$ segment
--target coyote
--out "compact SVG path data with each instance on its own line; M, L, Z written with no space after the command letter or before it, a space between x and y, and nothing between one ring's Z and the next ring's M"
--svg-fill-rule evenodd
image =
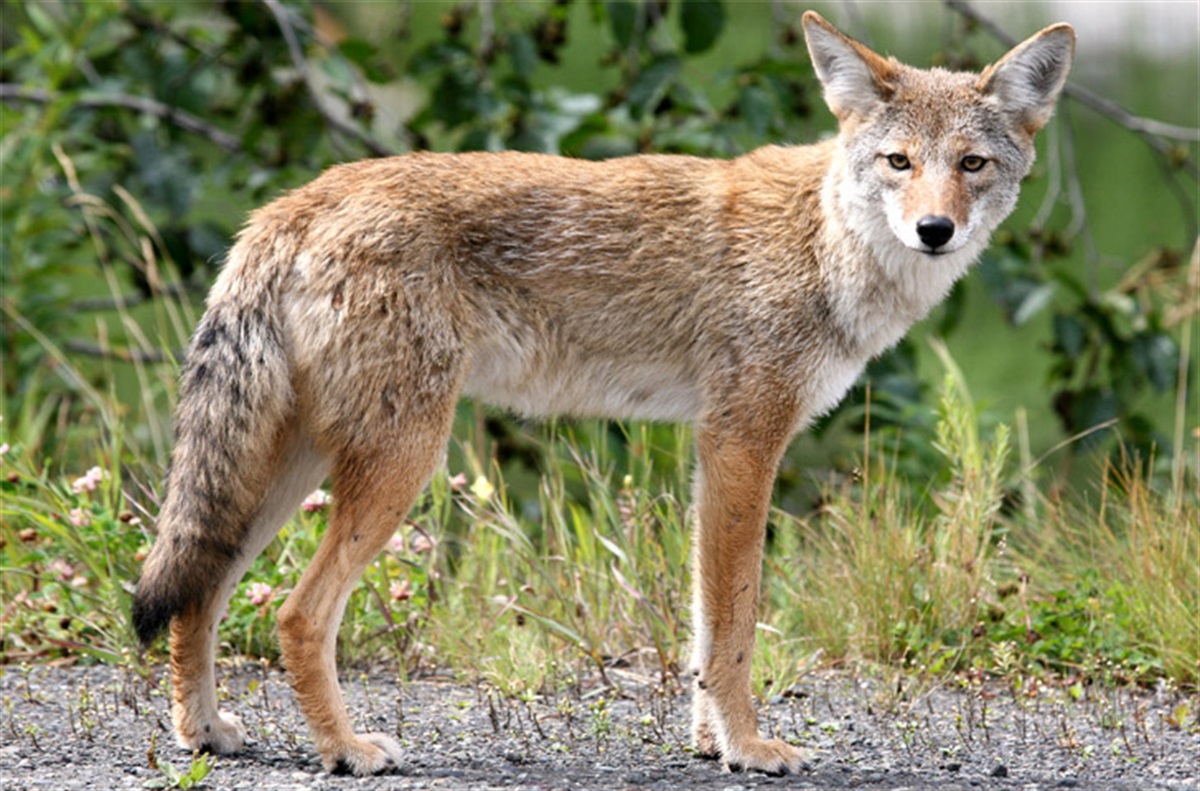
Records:
M837 404L870 359L890 347L948 293L1011 210L1034 158L1033 136L1048 121L1073 59L1074 32L1066 23L1045 28L978 74L918 70L876 54L810 11L802 18L808 49L840 133L814 146L766 146L729 161L649 154L596 162L524 153L413 154L337 166L252 214L211 292L182 373L175 446L156 539L137 586L132 619L143 643L169 626L175 733L183 747L226 753L240 749L246 736L238 718L217 708L213 661L216 626L242 575L308 493L331 475L335 507L326 536L277 617L283 664L326 768L364 775L402 762L399 744L385 733L354 733L336 680L335 637L351 589L401 522L443 457L457 400L464 394L528 416L563 415L692 422L697 456L693 496L693 736L696 751L730 767L780 773L802 768L800 749L759 735L750 684L765 525L777 464L794 434Z

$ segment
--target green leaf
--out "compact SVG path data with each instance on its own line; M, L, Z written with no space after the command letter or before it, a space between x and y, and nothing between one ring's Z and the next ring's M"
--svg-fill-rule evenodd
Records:
M775 113L775 105L770 93L758 85L750 84L740 92L738 108L741 116L755 137L764 138L768 132Z
M347 38L338 45L338 49L342 55L357 65L363 67L376 53L376 48L369 42L364 39L358 38Z
M1016 307L1012 315L1012 321L1017 327L1022 325L1050 304L1056 289L1055 284L1051 282L1038 285L1027 292Z
M180 788L185 789L194 788L206 778L216 764L216 758L210 754L200 753L194 757L187 774L180 779Z
M1176 368L1178 363L1178 350L1173 340L1164 333L1144 333L1134 336L1131 347L1133 361L1139 371L1146 376L1156 391L1162 392L1174 385Z
M618 134L608 134L606 135L594 135L578 145L578 157L590 160L601 160L636 154L638 150L636 141L630 137Z
M623 50L629 48L632 42L637 23L638 7L636 3L625 0L611 0L607 5L610 26L615 40L619 48Z
M1087 430L1118 417L1120 413L1120 403L1114 391L1108 388L1088 387L1078 394L1071 408L1072 430L1079 431ZM1093 432L1079 442L1084 449L1097 447L1107 436L1107 432Z
M676 56L660 56L641 72L629 88L627 99L633 117L638 120L654 108L661 100L681 69L681 62Z
M36 31L46 38L53 39L60 38L59 27L53 16L37 3L30 3L25 5L25 10L31 24Z
M457 151L497 151L504 148L503 142L495 130L485 125L477 124L469 128L466 134L458 144Z
M509 53L514 70L518 76L527 82L532 76L538 60L537 48L532 38L526 33L522 31L513 31L509 36Z
M937 334L946 337L952 334L962 322L966 305L966 289L963 280L959 280L952 288L942 305L940 318L937 322Z
M726 18L725 10L721 0L684 0L681 7L681 23L684 35L684 48L687 53L694 54L705 51L712 47L721 34Z
M1055 349L1070 358L1075 358L1082 354L1087 344L1087 329L1083 322L1071 315L1061 313L1054 316L1053 323L1053 329L1055 341Z
M1029 274L1030 266L1028 261L1010 248L989 249L980 256L979 274L986 284L990 295L1004 310L1009 321L1016 323L1018 312L1026 319L1045 304L1040 302L1046 295L1035 296L1035 292L1044 286L1044 281ZM1022 306L1031 298L1035 301L1022 311Z
M472 75L447 70L442 76L432 95L429 108L434 118L451 127L470 122L478 118L478 108L481 102L482 87Z
M365 77L370 81L377 84L389 81L392 75L381 64L376 47L368 41L360 38L347 38L338 45L338 51L348 60L358 67Z

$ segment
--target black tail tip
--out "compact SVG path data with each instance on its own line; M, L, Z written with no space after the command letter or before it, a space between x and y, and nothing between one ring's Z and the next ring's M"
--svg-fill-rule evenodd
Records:
M163 597L153 596L139 584L133 600L131 615L133 628L143 648L147 646L166 630L174 614L174 608Z

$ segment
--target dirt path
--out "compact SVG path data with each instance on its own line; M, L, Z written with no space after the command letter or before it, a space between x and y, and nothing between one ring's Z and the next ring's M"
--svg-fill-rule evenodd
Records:
M225 706L242 716L254 741L243 755L219 758L203 788L257 791L321 789L558 789L577 788L702 789L801 788L1200 789L1200 738L1196 725L1200 696L1163 691L1154 694L1107 690L1041 690L1030 696L1016 696L1005 685L981 685L967 691L926 690L913 697L843 673L814 677L761 707L761 721L784 737L814 749L809 768L800 775L780 778L722 772L718 763L696 759L687 750L687 695L665 695L634 675L617 676L625 694L615 696L598 688L519 701L486 688L433 680L397 684L387 672L372 672L343 682L350 710L362 729L398 731L410 759L392 775L364 779L330 775L322 770L280 672L250 666L224 672ZM121 668L2 667L0 679L4 710L0 733L0 789L140 789L163 773L150 767L151 744L156 759L184 768L191 758L175 746L170 735L166 687L161 669L151 683ZM1184 728L1170 723L1187 706Z

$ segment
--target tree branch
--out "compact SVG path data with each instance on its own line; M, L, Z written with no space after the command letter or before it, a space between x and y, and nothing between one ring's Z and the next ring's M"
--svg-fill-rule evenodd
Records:
M176 299L186 299L190 295L202 295L206 293L205 287L188 283L165 285L150 294L139 291L107 297L88 297L77 299L69 303L68 310L73 313L96 312L130 308L160 297L170 297Z
M105 359L109 359L129 363L133 362L149 364L167 363L183 359L185 353L181 350L167 352L150 349L121 348L109 346L103 346L84 340L69 339L63 344L63 348L70 353Z
M237 153L245 150L241 140L192 114L150 98L124 94L94 94L81 96L73 101L73 107L83 109L122 108L163 119L186 131L201 135L228 152ZM11 83L0 83L0 100L38 104L49 104L59 100L63 94L54 94L39 88L27 88Z
M1136 116L1115 103L1077 84L1068 82L1064 87L1063 93L1138 135L1159 154L1169 161L1175 162L1178 156L1174 148L1165 139L1187 142L1200 142L1200 129L1175 125ZM945 0L947 6L967 19L977 24L999 41L1009 47L1015 46L1019 41L989 18L980 13L965 0ZM1189 158L1179 165L1193 176L1200 178L1200 170L1193 159Z
M261 0L273 16L283 35L294 65L301 75L307 89L317 110L331 128L341 134L356 140L366 147L374 156L389 156L395 153L362 130L336 116L325 104L321 94L314 82L290 19L288 10L280 4L279 0Z

